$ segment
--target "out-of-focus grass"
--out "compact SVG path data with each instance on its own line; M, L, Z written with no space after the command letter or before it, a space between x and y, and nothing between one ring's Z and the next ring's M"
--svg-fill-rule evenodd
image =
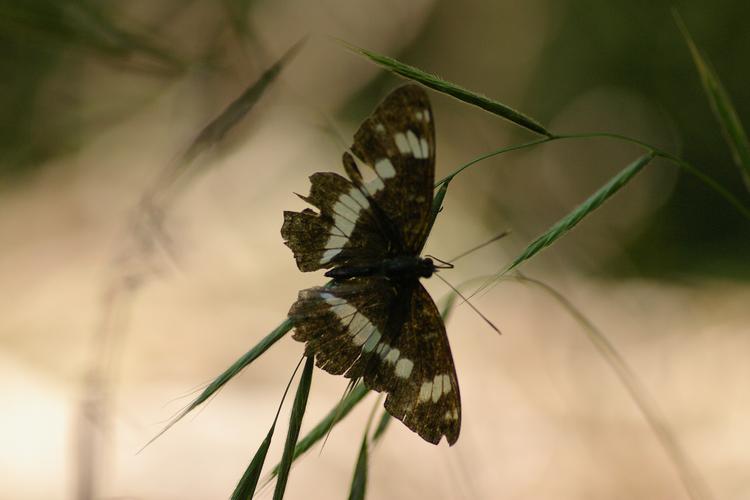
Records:
M120 71L148 74L158 78L169 78L179 74L186 65L176 51L165 47L143 27L126 29L117 24L118 5L113 3L78 0L37 0L30 2L3 0L0 5L0 94L0 175L6 177L32 169L48 158L76 146L88 126L77 108L76 97L80 66L88 59L104 65L118 66ZM51 79L56 81L57 88L48 88ZM68 79L59 79L60 72L67 73ZM57 94L54 99L44 95L51 93Z
M737 112L728 93L721 82L713 67L694 42L687 28L676 10L674 12L675 20L681 32L690 51L711 108L723 132L728 145L731 150L733 159L742 174L749 191L750 189L750 142Z
M310 356L305 359L305 364L292 408L289 426L281 460L278 470L277 480L273 496L273 500L281 500L284 496L289 475L294 458L294 454L307 404L308 397L312 380L314 365L314 357Z

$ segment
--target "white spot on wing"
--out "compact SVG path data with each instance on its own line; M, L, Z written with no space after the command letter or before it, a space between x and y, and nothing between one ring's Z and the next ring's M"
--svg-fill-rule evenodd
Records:
M354 227L354 223L351 221L339 215L334 215L334 223L337 228L342 232L343 232L345 236L350 236L353 231Z
M443 387L443 392L444 394L448 394L452 389L451 383L449 375L445 374L442 376L443 382L442 381Z
M406 137L409 143L410 148L414 157L419 159L420 158L424 158L421 148L419 140L415 134L410 130L406 133Z
M356 222L358 217L358 213L353 210L341 201L337 201L333 206L333 211L342 217L347 219L352 222Z
M386 179L394 177L396 173L394 166L388 158L384 158L375 162L375 169L380 178Z
M443 381L442 375L436 375L433 382L432 389L432 399L433 403L438 401L442 394L442 379Z
M374 332L375 328L369 321L360 314L356 316L364 319L364 326L358 331L351 328L350 333L357 332L352 341L357 346L361 346L367 342L373 332Z
M386 130L383 124L379 123L376 123L374 129L379 133L384 133Z
M374 179L367 183L365 187L370 194L373 195L384 188L384 184L382 180L378 177L374 178Z
M381 337L379 330L373 327L373 331L362 348L362 352L371 352L375 347L378 343Z
M380 343L377 349L377 353L384 359L390 350L391 349L389 345L384 343Z
M361 313L357 312L353 317L350 322L348 326L348 333L351 335L356 337L366 327L371 323ZM362 345L369 335L369 331L368 333L364 338L361 343L356 345ZM355 341L356 344L356 338Z
M430 114L429 110L424 110L424 121L428 123L430 122Z
M349 241L347 237L343 236L331 235L328 240L325 247L327 249L342 249Z
M391 349L385 357L384 360L386 363L390 363L394 364L398 360L400 353L399 349Z
M363 352L369 352L373 350L378 343L381 337L379 330L374 326L368 318L359 312L344 299L335 296L331 293L325 292L319 295L325 302L331 306L330 310L345 324L348 332L352 337L352 342L357 346L362 346Z
M321 258L320 263L321 264L326 264L331 261L334 257L340 253L342 249L338 248L336 249L330 249L326 250Z
M424 381L420 389L419 398L419 402L424 402L428 401L431 397L432 393L432 387L433 385L431 381Z
M404 378L408 378L412 371L414 364L411 360L404 358L400 358L396 364L395 369L395 373L397 377Z
M355 187L350 190L349 195L354 200L364 209L369 208L369 203L366 197L362 194L358 188Z
M337 297L330 293L324 292L326 293L321 293L320 297L324 299L329 305L337 305L344 304L347 302L344 299Z
M422 155L423 158L428 158L429 156L429 146L425 138L420 138L420 143Z
M406 137L403 133L399 132L399 133L394 134L394 139L397 147L400 153L404 154L411 153L412 150Z
M337 255L341 252L343 248L348 242L348 238L352 233L361 208L355 197L344 194L339 199L333 206L334 216L334 225L331 229L331 233L328 240L325 245L326 250L321 257L320 264L327 264Z
M422 121L423 117L423 115L421 111L416 111L418 112L415 112L414 116L417 121Z
M360 205L352 198L347 194L343 194L339 197L338 201L357 214L361 209Z
M335 314L341 319L346 318L356 313L356 309L347 303L345 302L341 304L332 305L330 309Z

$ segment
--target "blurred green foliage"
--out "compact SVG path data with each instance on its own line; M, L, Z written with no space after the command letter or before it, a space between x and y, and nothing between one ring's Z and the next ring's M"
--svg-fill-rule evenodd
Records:
M670 4L662 2L602 2L578 0L569 2L560 12L562 16L555 39L546 44L529 96L542 96L529 111L543 120L552 116L586 87L615 86L631 89L644 96L671 119L679 134L682 151L674 151L717 179L742 200L748 201L741 175L723 138L721 128L714 117L687 47L671 14ZM621 267L615 262L610 270L660 276L694 274L706 274L750 278L750 230L746 221L731 207L691 176L682 174L669 200L650 220L648 226L630 248L630 265ZM709 57L732 98L740 117L747 116L750 106L750 67L746 62L750 44L750 32L746 25L748 7L746 1L720 0L709 4L683 1L674 3L699 46Z
M61 152L77 143L84 126L76 97L82 63L93 59L99 64L120 65L123 71L137 71L167 76L179 73L182 64L177 56L160 48L158 44L145 35L123 29L115 23L117 2L91 2L84 0L38 0L28 1L0 0L0 136L0 175L6 176L23 173L53 155Z

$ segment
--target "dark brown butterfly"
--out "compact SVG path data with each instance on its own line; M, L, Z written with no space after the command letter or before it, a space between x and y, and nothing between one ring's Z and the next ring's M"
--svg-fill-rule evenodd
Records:
M414 85L405 85L393 91L362 124L355 135L351 153L344 152L343 163L348 178L329 172L312 174L310 195L302 198L318 209L285 213L281 234L293 252L299 269L303 271L329 269L325 274L333 280L326 286L302 290L289 313L295 324L294 338L306 343L305 354L315 357L316 364L328 372L355 380L362 379L369 389L387 392L385 409L428 442L437 444L444 435L452 446L460 432L461 412L458 383L444 324L434 303L418 279L432 276L436 269L432 259L420 257L430 229L434 183L435 147L434 123L430 103L424 90ZM356 160L371 171L372 180L365 182Z

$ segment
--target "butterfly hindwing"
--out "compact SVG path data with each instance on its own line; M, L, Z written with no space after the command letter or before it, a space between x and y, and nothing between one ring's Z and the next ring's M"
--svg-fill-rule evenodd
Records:
M298 300L291 308L290 315L295 321L295 339L306 343L306 354L315 356L316 364L330 373L363 380L369 389L387 393L385 406L388 411L427 441L437 444L444 435L451 445L457 440L460 429L461 415L459 389L445 328L436 306L424 288L416 280L412 283L395 283L381 277L364 277L333 283L326 287L318 287L301 291Z
M396 376L382 390L389 392L384 406L391 415L397 418L427 441L437 444L444 434L451 445L458 439L461 421L460 395L457 378L444 323L433 301L422 285L416 282L412 290L408 314L392 347L399 350L397 359L392 358L397 369L403 360L413 361L413 367L406 378L396 369ZM378 375L371 372L365 375L365 383L370 378L377 380ZM390 365L386 363L380 367L380 372L389 372Z
M300 291L298 299L289 311L289 316L293 318L295 323L294 339L306 343L305 354L315 356L316 365L335 375L347 374L352 375L351 369L362 355L372 352L383 336L388 315L395 297L395 289L387 280L377 277L362 277L345 281L331 283L329 286L312 288Z
M431 107L426 92L419 86L411 84L396 88L362 124L356 133L351 151L356 157L373 170L375 178L363 186L363 190L370 196L398 231L404 251L415 254L420 253L427 237L433 196L435 159L435 135ZM344 163L353 182L359 184L358 173L352 168L353 162L345 156Z

